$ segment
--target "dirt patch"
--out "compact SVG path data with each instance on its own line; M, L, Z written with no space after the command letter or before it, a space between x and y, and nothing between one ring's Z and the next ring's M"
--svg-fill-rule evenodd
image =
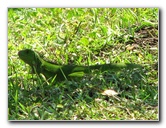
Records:
M158 27L143 27L143 28L136 30L134 37L133 42L128 42L128 44L133 44L129 47L133 46L133 48L135 48L139 46L144 49L149 50L147 49L152 50L157 50L158 48Z

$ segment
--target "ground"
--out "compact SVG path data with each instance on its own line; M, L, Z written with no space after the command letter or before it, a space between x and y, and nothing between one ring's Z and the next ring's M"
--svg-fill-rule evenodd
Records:
M11 120L109 120L113 121L122 120L151 120L155 121L159 120L159 101L158 96L159 92L158 85L158 51L159 47L158 34L158 8L82 8L57 8L53 9L39 8L9 8L8 11L8 119ZM71 80L67 80L55 83L47 82L43 76L39 77L35 74L31 74L31 70L29 66L19 59L18 55L18 51L27 48L32 49L41 54L43 58L57 64L91 65L109 63L133 63L141 65L142 69L135 68L130 70L126 69L122 69L118 71L110 70L103 72L96 70L80 79Z

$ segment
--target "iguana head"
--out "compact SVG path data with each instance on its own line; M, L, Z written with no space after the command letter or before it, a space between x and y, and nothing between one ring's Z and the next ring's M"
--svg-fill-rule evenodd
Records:
M38 54L39 53L37 53L30 49L24 49L26 50L22 50L18 52L18 55L20 58L22 60L26 63L33 67L33 66L37 67L37 64L38 66L40 62L40 58Z

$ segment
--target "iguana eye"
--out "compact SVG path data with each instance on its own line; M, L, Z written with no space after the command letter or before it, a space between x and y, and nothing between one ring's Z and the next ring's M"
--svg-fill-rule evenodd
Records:
M26 50L27 55L29 52L29 50Z

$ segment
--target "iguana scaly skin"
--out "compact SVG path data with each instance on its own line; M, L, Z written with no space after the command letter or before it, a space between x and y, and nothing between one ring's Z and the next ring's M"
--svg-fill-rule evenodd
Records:
M100 70L98 71L114 70L118 70L124 68L130 69L131 68L140 68L140 65L136 64L109 64L97 65L87 66L69 65L57 65L44 60L38 53L30 49L26 49L18 52L18 54L21 60L23 60L23 61L31 66L33 73L37 73L38 74L42 73L47 79L52 77L52 78L56 76L56 79L59 80L63 80L67 78L68 79L72 77L79 77L84 75L84 73L88 73L93 70L96 69Z

